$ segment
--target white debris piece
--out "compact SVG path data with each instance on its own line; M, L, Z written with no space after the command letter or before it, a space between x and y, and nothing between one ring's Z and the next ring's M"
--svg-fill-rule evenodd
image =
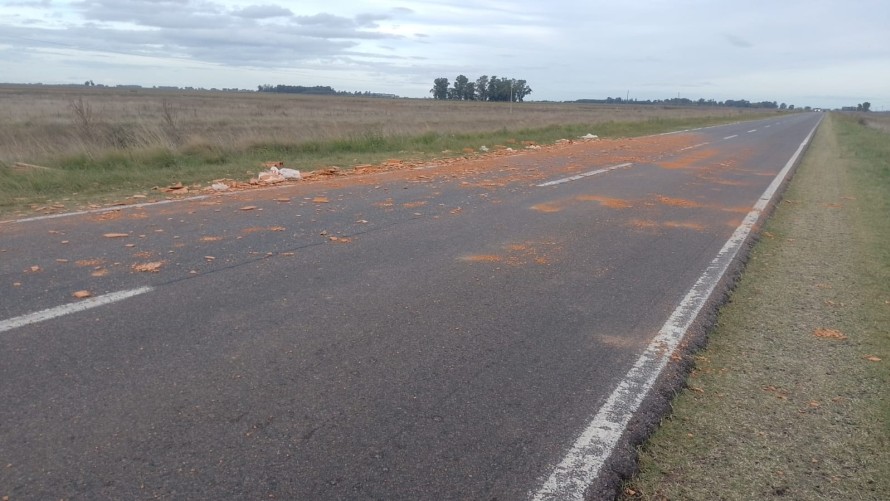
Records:
M257 177L259 183L268 184L274 184L279 183L284 181L285 179L279 172L278 167L273 167L266 171L260 172Z
M489 150L490 149L486 146L484 145L480 147L479 150L483 152L488 152Z
M598 139L598 136L590 133L580 137L580 139L587 140L593 140Z
M286 168L277 169L279 174L285 178L283 179L292 180L298 180L302 179L300 171L294 169Z
M229 186L223 183L212 183L211 188L215 191L227 191L229 188Z

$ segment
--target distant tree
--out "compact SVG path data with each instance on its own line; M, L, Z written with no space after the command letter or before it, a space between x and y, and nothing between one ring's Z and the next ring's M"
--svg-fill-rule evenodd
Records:
M464 100L466 97L466 88L469 80L466 76L461 74L456 77L454 82L453 87L450 91L449 98L455 100Z
M871 111L870 110L871 103L866 101L861 104L861 111L867 112Z
M788 106L789 111L790 110L794 110L795 109L795 105L792 104Z
M525 97L529 94L532 93L532 89L528 86L525 80L520 79L515 81L513 85L513 97L516 102L523 102Z
M465 89L465 95L464 100L476 100L476 91L474 82L467 82Z
M481 75L476 81L475 85L476 99L480 101L488 101L488 89L489 77L486 75Z
M487 93L489 101L499 101L498 95L499 85L499 80L496 75L492 75L489 79L488 84L488 88Z
M783 102L783 103L780 104L779 109L782 110L786 110L787 108L787 104Z
M441 77L434 80L434 85L430 92L433 95L434 99L439 99L443 100L448 99L449 95L449 81L446 77Z

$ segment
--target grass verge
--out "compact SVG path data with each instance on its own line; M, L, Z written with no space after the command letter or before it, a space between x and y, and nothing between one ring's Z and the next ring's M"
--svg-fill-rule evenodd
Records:
M672 413L640 450L640 473L625 484L618 496L624 500L866 499L885 499L890 489L890 407L887 388L890 381L890 210L890 142L886 133L864 126L851 117L833 114L825 119L779 207L767 224L730 302L722 308L707 348L699 353L686 387L674 400Z
M0 214L20 211L29 207L66 203L109 202L138 192L155 199L163 195L150 193L151 188L179 182L187 185L206 184L215 179L227 178L246 180L257 173L263 161L284 161L286 166L306 171L332 166L348 168L363 164L374 164L388 159L421 160L464 154L465 148L476 150L483 145L503 145L521 148L517 141L534 141L541 144L552 143L559 139L576 137L595 131L600 137L631 137L737 121L737 117L716 117L652 118L645 120L583 124L553 125L540 128L512 130L505 128L490 132L458 133L442 133L428 132L416 135L386 135L372 131L343 138L297 142L275 141L255 142L243 147L225 147L203 142L187 143L174 150L166 148L128 148L96 154L83 154L50 159L42 163L51 169L17 172L0 165ZM745 119L759 118L753 114Z

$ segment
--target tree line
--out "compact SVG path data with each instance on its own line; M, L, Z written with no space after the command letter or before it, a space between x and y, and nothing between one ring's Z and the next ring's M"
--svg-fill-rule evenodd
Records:
M850 106L842 108L842 111L848 111L871 112L871 103L867 101L862 103L858 103L855 107Z
M338 91L329 86L313 86L287 85L278 84L274 86L270 84L263 84L258 86L257 92L319 95L342 96L376 97L389 98L397 98L398 96L394 94L374 93L367 91L362 92L358 91L353 92L343 91Z
M452 84L448 78L442 77L434 79L433 87L430 91L434 99L445 100L480 101L523 102L525 97L533 92L524 79L505 78L483 75L473 81L461 74L457 76Z
M717 101L713 99L706 100L703 98L696 100L685 98L677 98L650 100L624 99L620 97L608 97L604 99L581 99L574 101L579 103L602 104L655 104L681 106L719 106L743 108L756 108L790 110L794 110L796 106L783 103L780 104L775 101L769 101L753 102L743 99L738 100L728 99L724 101Z

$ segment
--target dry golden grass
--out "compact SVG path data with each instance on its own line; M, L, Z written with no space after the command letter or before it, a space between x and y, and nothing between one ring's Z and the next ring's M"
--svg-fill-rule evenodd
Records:
M505 130L535 129L554 125L575 124L595 125L610 122L635 122L656 119L679 119L703 117L733 117L745 115L746 110L727 108L672 108L656 106L617 106L552 103L517 103L511 108L507 103L447 102L424 99L387 99L289 95L250 92L246 93L44 86L0 86L0 162L9 165L18 162L38 164L73 155L99 156L113 151L164 150L173 152L236 151L264 144L286 144L354 138L369 135L388 137L430 133L469 134Z

